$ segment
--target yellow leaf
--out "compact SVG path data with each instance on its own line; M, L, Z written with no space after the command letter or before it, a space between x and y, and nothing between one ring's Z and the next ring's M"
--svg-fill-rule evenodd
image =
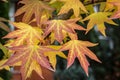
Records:
M90 14L93 13L94 13L94 11L93 4L89 5L87 5L85 6L87 10L88 10Z
M94 13L90 15L83 19L83 21L89 20L88 25L87 23L87 28L86 33L87 33L96 25L99 31L105 36L106 36L105 33L105 28L106 30L104 23L105 22L110 24L117 25L117 24L113 22L113 21L108 18L109 15L110 17L111 13L107 12L96 12L98 13Z
M47 4L42 1L38 0L23 0L18 3L20 3L24 4L20 9L19 8L15 14L15 16L21 15L21 14L25 13L22 19L23 22L28 23L29 23L29 22L34 14L36 19L36 20L39 25L40 22L42 13L44 10L53 11L53 9L47 5Z
M56 50L56 51L45 52L44 55L47 56L48 56L50 62L54 69L56 68L56 64L57 62L56 59L57 61L56 56L57 55L61 57L66 59L66 57L64 53L60 51L57 51L62 47L60 46L50 45L52 46L47 46L49 47Z
M12 45L10 46L17 46L25 44L37 44L41 41L43 40L42 34L43 34L42 30L38 27L33 27L27 24L20 22L18 23L14 22L12 23L17 29L18 27L18 29L12 32L11 32L4 37L2 38L12 38L15 40L11 43Z
M9 49L14 51L14 53L7 61L4 65L5 66L15 66L19 64L17 63L21 64L18 66L21 66L20 73L21 71L22 79L25 80L29 77L30 77L31 74L34 69L40 77L43 78L41 68L40 66L42 66L48 69L53 71L53 70L50 65L48 60L44 54L46 52L48 52L54 50L45 46L32 45L28 45L26 46L20 46L9 48Z
M59 13L57 14L62 14L67 13L70 9L74 9L73 10L75 17L77 17L81 14L80 13L81 10L85 12L86 14L87 12L87 11L85 7L80 0L63 0L64 3L65 1L65 3L62 7ZM62 0L61 0L61 1L62 1Z
M120 8L120 0L107 0L106 3L105 11L111 10L110 11L114 9L115 9L116 6L118 11Z
M4 60L0 60L0 70L3 69L9 70L10 72L10 67L8 66L1 66L6 63L8 59L2 59Z

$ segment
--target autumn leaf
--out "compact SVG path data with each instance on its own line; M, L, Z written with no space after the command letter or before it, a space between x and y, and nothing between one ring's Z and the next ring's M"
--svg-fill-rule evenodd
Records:
M87 56L92 59L98 62L101 62L92 51L91 51L86 47L91 47L96 45L98 44L94 44L90 42L86 41L74 40L72 40L64 44L63 45L60 50L60 51L64 51L69 50L68 56L67 61L68 59L67 68L68 68L72 65L76 57L77 58L78 58L79 61L86 74L88 75L88 68L89 64L86 58L86 56Z
M33 27L27 24L21 22L17 23L16 22L12 22L13 25L17 28L18 28L18 29L12 32L11 32L4 37L2 38L11 38L15 39L13 42L12 44L11 42L12 46L17 46L25 44L36 44L43 40L42 34L43 34L42 30L41 29L37 27Z
M116 11L110 18L111 19L115 19L120 18L120 10Z
M87 33L96 25L98 30L105 36L106 36L105 31L106 28L105 27L104 22L115 25L117 24L115 23L110 19L107 17L111 15L111 13L107 12L96 12L98 13L94 13L90 15L83 19L83 21L89 20L88 25L87 23L87 28L86 33Z
M9 27L3 22L7 22L8 21L4 18L0 17L0 28L1 28L6 31L9 32L10 32L10 31Z
M45 10L51 11L54 10L45 3L39 0L23 0L18 3L20 3L24 4L20 9L19 8L15 14L15 16L16 16L20 15L24 13L24 17L23 15L22 21L26 23L30 23L29 22L34 14L35 17L38 24L39 23L40 23L42 12Z
M4 64L9 60L7 59L4 59L0 60L0 70L3 69L9 70L10 72L10 67L8 66L1 66Z
M61 8L59 13L57 14L62 14L67 13L70 9L74 9L73 10L75 17L79 17L80 13L81 10L85 12L86 14L87 12L87 11L85 7L81 2L80 0L59 0L65 2L65 3Z
M86 30L84 28L77 24L75 23L80 19L76 18L76 19L62 20L51 20L47 22L48 26L45 31L45 36L46 36L51 32L55 33L54 34L55 39L59 42L63 42L62 41L64 37L64 35L67 35L63 33L71 33L75 35L77 35L75 33L75 29L80 30Z
M120 8L120 0L107 0L106 3L105 11L111 10L115 9L116 6L118 11Z
M28 76L29 78L33 70L36 71L38 75L42 78L44 78L42 75L42 71L40 66L42 66L48 69L53 71L53 70L50 65L48 60L44 55L43 53L46 52L48 52L52 50L53 49L44 46L32 45L29 45L25 46L19 46L10 48L10 50L16 51L15 52L8 60L3 66L7 66L6 65L10 66L14 66L15 63L21 62L21 66L20 64L21 68L20 71L22 75L22 80L24 80L28 78Z
M54 69L56 68L57 58L56 60L56 55L57 55L65 59L67 58L63 52L59 51L58 51L61 47L62 46L51 45L49 46L48 47L53 49L57 51L55 51L45 52L44 55L47 56L48 56L50 62Z

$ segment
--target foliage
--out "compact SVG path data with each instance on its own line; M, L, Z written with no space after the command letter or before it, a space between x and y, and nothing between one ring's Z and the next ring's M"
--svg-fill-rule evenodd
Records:
M8 50L1 44L0 48L4 51L5 49L4 54L8 54L12 56L6 56L9 57L6 61L1 60L0 63L2 63L1 68L5 68L9 66L21 66L20 73L21 71L22 76L22 80L26 80L29 76L30 77L33 71L34 70L40 77L44 79L44 75L42 75L42 71L41 67L44 67L52 71L55 71L57 62L56 59L56 55L57 55L65 59L67 59L67 68L69 68L74 62L76 58L78 59L81 66L85 72L88 77L88 66L90 65L86 57L87 56L91 59L101 63L101 62L96 56L88 47L91 47L96 46L97 43L93 43L88 41L79 40L79 35L78 37L77 31L83 30L87 34L93 27L97 26L97 30L104 36L107 36L105 32L106 28L105 27L106 22L108 24L117 25L116 23L112 21L112 19L116 19L120 17L119 15L120 13L120 1L118 0L108 0L103 3L95 0L91 1L87 0L20 0L18 4L22 4L22 7L21 7L16 11L15 16L19 16L21 15L23 16L21 21L17 22L13 22L9 20L5 20L2 18L0 18L0 21L7 21L7 22L12 25L17 29L11 32L10 32L5 36L2 38L9 38L5 45L6 46ZM99 4L101 9L99 12L92 12L93 8L93 6ZM0 22L0 26L7 31L9 31L6 26L2 23ZM86 29L81 25L77 23L81 22L83 25L87 24L87 29ZM55 3L57 4L58 1L61 6L61 7L55 5ZM66 56L63 51L66 51L68 55ZM88 8L90 7L88 6L89 4L92 8Z

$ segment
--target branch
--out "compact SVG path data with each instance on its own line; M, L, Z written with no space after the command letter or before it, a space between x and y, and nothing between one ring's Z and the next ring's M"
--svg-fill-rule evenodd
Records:
M73 14L73 10L72 9L67 12L69 13L65 13L60 15L54 15L52 19L57 19L66 20L70 18Z
M84 2L84 0L80 1L83 2L84 5L96 4L97 3L106 2L106 0L89 0L88 2Z

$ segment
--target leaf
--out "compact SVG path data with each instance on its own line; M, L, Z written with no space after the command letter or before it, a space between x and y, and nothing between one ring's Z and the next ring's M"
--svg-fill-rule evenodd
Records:
M94 13L94 9L92 3L91 5L87 5L85 6L86 8L89 12L90 13Z
M15 52L8 60L4 65L4 66L6 65L10 66L14 66L15 63L21 62L21 66L20 64L21 68L20 71L22 76L22 80L26 80L29 76L30 77L31 74L33 70L37 72L38 75L42 78L44 78L42 75L41 67L39 66L42 66L48 69L53 71L52 68L51 68L47 58L45 57L43 53L46 52L53 50L49 48L44 46L32 45L28 45L26 46L19 46L10 48L10 50L16 51Z
M118 11L120 8L120 0L107 0L106 3L105 11L111 10L115 9L116 6Z
M75 23L80 19L76 18L76 19L62 20L51 20L47 22L48 26L45 31L45 36L46 36L51 32L53 32L55 36L54 35L55 39L59 42L63 42L62 41L65 35L68 35L63 33L71 33L75 35L77 35L75 33L75 29L80 30L86 30L84 28L77 24Z
M54 10L45 3L39 0L23 0L18 3L21 3L25 5L20 8L20 10L19 8L15 14L15 16L16 16L20 15L24 13L24 15L22 19L23 22L28 23L29 23L29 22L34 14L35 17L38 24L39 23L41 19L42 12L45 10L51 11Z
M12 46L17 46L25 44L36 44L43 40L42 33L43 33L41 29L37 27L33 27L27 24L20 22L18 23L14 22L12 23L17 29L18 27L18 29L12 32L11 32L4 37L2 38L11 38L15 39L13 42L12 44L11 42Z
M59 13L57 14L62 14L67 13L70 9L74 9L73 10L75 17L78 17L80 14L80 10L85 11L83 12L87 13L87 11L85 7L80 1L81 0L59 0L65 2L65 3L62 7Z
M63 5L64 4L60 1L56 1L52 0L51 1L50 3L51 7L55 8L57 12L59 12L61 8Z
M105 36L106 36L105 31L106 28L105 27L104 22L115 25L117 24L115 23L110 19L107 17L111 15L111 13L107 12L96 12L98 13L94 13L90 15L83 19L83 21L89 20L88 25L87 23L87 28L86 33L87 33L96 25L99 31Z
M67 68L68 68L72 65L76 57L77 57L82 67L87 75L88 75L88 68L89 64L86 58L86 56L87 56L92 59L98 62L101 62L92 51L91 51L86 47L91 47L96 45L98 44L94 44L90 42L86 41L72 40L64 44L63 45L60 50L60 51L64 51L69 50L68 56L67 61L68 59Z
M8 27L4 22L6 22L8 21L4 18L0 17L0 28L1 28L6 31L9 32L10 32L10 29Z
M9 70L10 72L10 67L8 66L1 66L6 63L8 59L2 59L4 60L0 60L0 70L3 69Z
M56 60L56 55L57 55L61 57L66 59L67 58L63 52L58 51L61 47L62 46L58 46L52 45L47 47L57 50L55 51L45 52L44 55L47 56L48 56L50 62L54 69L56 68L57 58Z
M0 80L3 80L2 76L1 78L0 76Z
M8 52L8 49L0 43L0 48L3 52L6 56Z
M116 11L110 18L111 19L115 19L120 18L120 10Z

